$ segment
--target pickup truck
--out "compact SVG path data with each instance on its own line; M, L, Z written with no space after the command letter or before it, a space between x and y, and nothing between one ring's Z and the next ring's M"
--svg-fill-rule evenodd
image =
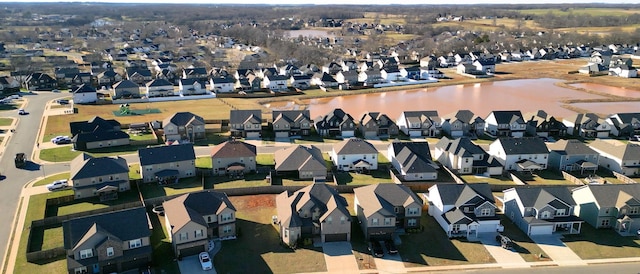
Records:
M63 180L57 180L51 183L52 184L47 184L46 186L49 191L55 191L53 190L63 189L67 187L68 187L68 181L65 179L61 179Z

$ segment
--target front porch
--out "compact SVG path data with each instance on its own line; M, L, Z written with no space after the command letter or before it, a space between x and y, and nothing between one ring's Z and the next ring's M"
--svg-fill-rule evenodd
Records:
M583 221L582 220L578 221L574 220L568 220L564 221L554 222L553 234L579 234L581 230Z

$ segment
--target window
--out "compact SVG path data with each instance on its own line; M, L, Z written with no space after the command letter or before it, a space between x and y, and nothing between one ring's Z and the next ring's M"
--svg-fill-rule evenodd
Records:
M388 226L389 225L391 224L391 218L384 218L384 225Z
M344 224L346 220L346 217L345 216L341 216L340 218L341 224Z
M233 214L232 213L228 213L226 214L222 214L222 221L228 221L232 220L233 216Z
M609 227L610 223L609 225L609 219L603 219L601 222L601 227Z
M480 216L490 216L491 214L491 209L489 208L483 208L482 210L481 208Z
M80 274L87 273L87 267L85 266L77 268L75 268L74 271L75 274Z
M212 217L210 216L207 217L207 222L210 223L212 222Z
M228 234L226 233L231 233L232 231L232 226L228 225L226 226L224 226L223 229L223 233ZM285 230L285 233L289 232L287 231L289 230Z
M460 225L458 224L453 224L452 227L452 231L453 233L457 233L460 229Z
M408 223L407 221L408 226L411 226L412 227L417 225L417 220L415 219L408 219Z
M179 239L182 240L187 240L188 238L188 234L186 233L180 233L179 235Z
M548 211L543 211L540 216L541 219L547 219L551 217L551 213Z
M373 218L372 221L372 225L378 225L379 222L377 218Z
M114 255L114 251L113 247L109 247L106 249L106 253L108 257L110 257Z
M93 257L93 250L91 249L80 250L80 259L84 259L88 258Z
M332 216L328 216L330 217L326 217L328 218L326 220L328 224L332 224Z
M141 239L137 239L135 240L131 240L129 243L129 248L131 249L141 247Z
M637 207L631 207L629 211L629 214L638 214L639 212L639 208Z
M418 208L408 208L408 215L418 215Z
M555 213L556 216L562 216L566 215L566 210L564 209L557 209Z
M201 228L200 230L196 230L194 235L195 235L196 238L204 236L203 235L203 231Z

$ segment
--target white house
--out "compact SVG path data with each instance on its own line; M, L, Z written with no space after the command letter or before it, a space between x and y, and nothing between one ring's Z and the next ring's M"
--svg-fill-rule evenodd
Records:
M542 170L547 168L549 153L548 149L543 140L537 137L533 137L513 138L506 137L502 138L499 138L490 144L488 153L498 159L504 167L505 170L527 171Z
M209 80L210 82L210 87L213 92L218 93L230 93L235 91L235 84L236 80L231 77L213 77Z
M180 94L185 95L195 95L202 94L206 93L206 90L204 86L204 83L200 83L196 78L191 78L187 79L180 79L179 82L179 90Z
M526 131L526 124L520 111L492 111L485 120L485 132L492 136L501 137L501 136L516 137L523 137Z
M598 166L629 176L635 176L640 174L640 145L631 143L625 143L615 140L609 140L597 139L587 145L600 154Z
M73 91L73 102L76 104L88 104L97 102L97 93L96 89L87 84L83 84L74 90Z
M288 82L289 78L287 76L281 75L268 75L263 78L263 87L268 89L272 91L286 91L288 88Z
M357 138L351 138L335 144L334 143L332 151L329 152L329 156L336 167L340 170L346 171L357 170L376 170L378 166L378 152L373 145L365 140Z
M426 136L429 137L436 137L440 135L441 127L441 119L438 115L437 111L403 111L396 122L396 124L402 132L409 136L414 137Z
M172 84L168 81L164 79L156 79L151 81L146 84L146 95L149 97L172 96L176 95L174 91L174 88Z

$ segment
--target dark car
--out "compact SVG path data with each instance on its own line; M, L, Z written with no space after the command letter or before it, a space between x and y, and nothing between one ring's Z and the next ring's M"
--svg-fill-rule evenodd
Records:
M382 246L379 241L375 240L371 242L371 248L374 256L380 258L381 258L384 256L384 252Z
M397 248L393 240L385 240L384 242L386 247L389 254L397 254L398 252Z
M506 236L502 235L503 234L498 234L496 237L496 241L500 244L502 248L506 249L510 249L512 246L512 240Z

